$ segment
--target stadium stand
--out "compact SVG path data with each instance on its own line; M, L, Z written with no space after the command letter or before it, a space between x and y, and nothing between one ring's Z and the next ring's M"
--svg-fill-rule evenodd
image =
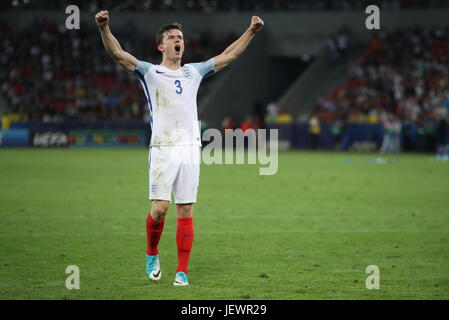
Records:
M141 10L164 11L190 11L210 13L219 12L254 11L302 11L325 10L356 10L364 8L367 4L365 1L355 0L232 0L228 1L206 0L191 0L187 1L181 0L108 0L104 1L96 0L81 0L75 2L80 6L87 8L91 11L95 11L106 5L116 11L130 10L137 11ZM383 9L392 9L445 8L449 7L449 1L445 0L373 0L368 3L376 5ZM10 0L1 2L0 8L38 9L58 9L68 5L70 1L62 0Z
M435 135L440 121L447 119L449 104L449 28L435 27L431 29L415 28L388 32L382 31L375 35L361 53L350 65L347 69L347 75L343 83L335 88L329 96L318 101L313 112L317 114L322 122L359 123L388 123L388 117L398 118L402 123L404 130L413 136L419 132L429 135ZM407 137L415 141L416 137Z
M449 28L445 28L402 30L391 32L381 32L373 37L367 46L347 70L347 76L343 84L338 86L327 99L319 101L317 105L323 120L331 121L337 118L343 118L353 122L378 122L382 112L390 112L399 116L406 122L437 118L449 106L449 88L447 78L449 71Z
M145 120L147 109L144 96L136 80L114 64L104 51L97 29L86 27L76 33L67 33L65 26L52 23L38 22L19 32L4 23L0 23L0 42L3 48L0 53L1 75L2 82L1 95L6 102L11 113L21 114L22 119L37 122L61 122L73 120L90 122L109 120ZM123 47L142 59L153 61L160 61L160 55L156 48L155 38L151 35L142 35L130 22L125 29L119 29L116 33L119 39L127 39L122 42ZM210 48L223 49L231 39L219 38L215 41L205 33L191 33L186 41L185 63L204 60L209 54Z
M367 135L380 147L383 128L389 118L401 121L402 146L408 150L435 150L436 140L441 146L447 142L447 115L449 107L448 63L449 51L449 27L430 26L436 16L435 10L422 15L421 27L402 27L416 22L417 9L449 8L449 0L425 1L402 0L372 2L387 10L382 32L360 32L360 17L349 11L363 8L365 4L359 1L274 1L157 1L100 1L86 0L76 2L84 10L94 12L104 6L113 11L122 11L114 16L114 33L124 48L142 60L160 61L160 54L156 51L154 36L147 32L173 12L190 13L183 16L191 30L187 33L184 63L200 61L217 54L233 41L247 22L247 11L267 11L267 21L273 21L235 64L218 77L211 77L200 89L198 103L200 119L215 127L228 126L247 128L268 124L274 127L304 125L300 128L287 129L287 136L293 147L311 147L310 132L320 132L320 138L312 144L318 148L332 148L336 146L346 150L355 141L347 138L348 124L373 125L376 131ZM148 118L145 97L136 80L116 66L106 54L92 19L76 32L68 32L62 21L40 19L33 21L29 18L40 9L59 12L69 1L2 1L0 8L27 14L29 24L0 21L0 77L2 84L0 91L0 112L14 114L10 121L45 123L125 121L145 122ZM338 18L319 25L313 24L328 11L340 11ZM304 22L300 28L295 23L283 24L293 11ZM153 13L152 26L146 24L147 11ZM367 138L356 129L355 134L362 140ZM445 10L441 14L434 24L441 23ZM207 26L208 16L217 21ZM302 136L309 136L309 141L298 141ZM235 22L233 28L225 25L230 20ZM204 15L212 12L225 12L217 15ZM135 13L145 10L145 14Z

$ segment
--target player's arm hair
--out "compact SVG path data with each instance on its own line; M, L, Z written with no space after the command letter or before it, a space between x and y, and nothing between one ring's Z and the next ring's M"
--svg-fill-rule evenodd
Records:
M99 28L103 44L107 52L112 59L126 70L129 71L133 71L137 68L138 60L134 56L123 50L119 43L112 33L107 22L109 19L106 15L106 18L101 17L97 18L98 13L96 17L97 21L97 24Z
M264 23L259 17L253 16L252 19L251 24L247 30L235 41L230 45L220 54L214 57L215 67L215 72L217 72L228 66L240 56L246 49L256 33L262 29Z

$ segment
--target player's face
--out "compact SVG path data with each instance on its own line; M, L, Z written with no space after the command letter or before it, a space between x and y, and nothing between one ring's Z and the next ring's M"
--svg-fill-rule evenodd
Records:
M171 29L164 32L163 41L159 46L159 50L163 53L170 59L174 59L178 58L181 59L184 51L184 40L183 35L181 31L177 29Z

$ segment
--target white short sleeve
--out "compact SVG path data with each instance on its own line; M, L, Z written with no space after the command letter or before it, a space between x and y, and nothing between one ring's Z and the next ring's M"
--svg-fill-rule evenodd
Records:
M212 58L204 62L196 63L192 63L191 65L197 69L197 70L203 78L204 78L215 73L215 63L214 58Z
M143 77L153 65L154 64L148 63L150 62L140 61L139 59L136 69L133 71L136 73L140 73Z

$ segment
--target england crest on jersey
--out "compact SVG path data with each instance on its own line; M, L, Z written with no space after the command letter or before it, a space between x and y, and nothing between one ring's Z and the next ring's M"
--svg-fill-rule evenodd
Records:
M184 66L181 70L183 74L186 79L190 79L192 78L192 74L190 70L188 70L190 69Z
M154 194L157 192L157 184L151 184L151 193Z

